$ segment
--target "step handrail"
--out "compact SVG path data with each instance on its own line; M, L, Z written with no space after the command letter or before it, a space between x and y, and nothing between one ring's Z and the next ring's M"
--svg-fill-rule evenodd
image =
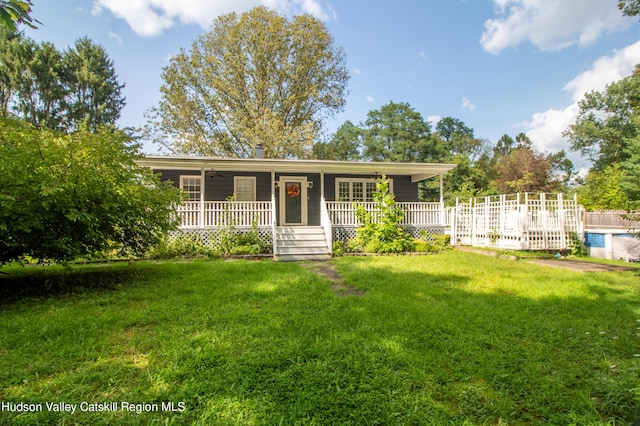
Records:
M332 225L331 221L327 207L326 202L324 195L321 195L321 225L323 229L325 234L325 238L329 255L332 256Z

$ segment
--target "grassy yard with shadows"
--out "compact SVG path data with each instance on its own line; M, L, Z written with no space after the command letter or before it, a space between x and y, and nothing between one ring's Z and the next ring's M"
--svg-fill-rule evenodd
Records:
M42 404L42 412L0 412L0 423L13 424L317 424L630 424L640 417L640 276L638 272L579 273L453 251L424 257L337 258L332 262L346 284L364 293L356 297L340 297L331 290L331 281L298 264L267 261L201 261L123 264L62 268L3 269L0 281L4 301L0 308L0 402ZM45 404L60 401L78 405L75 413L51 411ZM47 284L51 292L37 290ZM33 290L20 290L22 283Z

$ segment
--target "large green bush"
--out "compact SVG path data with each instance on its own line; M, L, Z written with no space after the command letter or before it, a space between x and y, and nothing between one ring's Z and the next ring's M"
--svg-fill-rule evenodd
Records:
M396 204L394 195L389 190L389 180L384 176L377 180L373 198L376 203L376 208L372 211L368 211L361 205L356 206L356 217L362 226L356 230L356 243L364 252L379 253L397 253L414 250L414 242L410 235L399 225L404 216L404 211Z
M137 165L134 160L140 157L139 147L125 132L112 128L103 128L94 133L84 130L69 134L36 128L23 121L0 117L0 264L29 257L64 262L82 256L96 256L116 250L124 254L141 255L178 225L174 205L182 200L179 190L167 183L161 183L151 170Z

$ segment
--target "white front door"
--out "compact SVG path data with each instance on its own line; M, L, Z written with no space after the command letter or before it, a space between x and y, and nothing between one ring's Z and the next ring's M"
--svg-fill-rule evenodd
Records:
M279 196L280 218L280 225L299 225L306 226L308 217L307 210L307 178L303 176L288 177L284 176L279 179Z

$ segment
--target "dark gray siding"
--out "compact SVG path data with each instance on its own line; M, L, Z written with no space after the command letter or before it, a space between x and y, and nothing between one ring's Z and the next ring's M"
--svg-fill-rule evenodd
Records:
M256 201L271 201L271 174L267 172L257 172L253 173L247 172L218 172L214 173L208 172L205 176L205 201L222 201L234 194L234 176L256 176ZM180 176L188 175L193 176L201 176L201 171L185 170L155 170L155 172L161 174L161 180L171 180L177 188L180 184Z
M398 202L415 202L419 201L418 196L418 183L411 182L411 176L389 175L391 176L387 176L393 180L393 191L396 197L395 200ZM374 175L345 175L325 174L325 197L327 201L335 201L336 197L336 178L374 178L379 177Z

